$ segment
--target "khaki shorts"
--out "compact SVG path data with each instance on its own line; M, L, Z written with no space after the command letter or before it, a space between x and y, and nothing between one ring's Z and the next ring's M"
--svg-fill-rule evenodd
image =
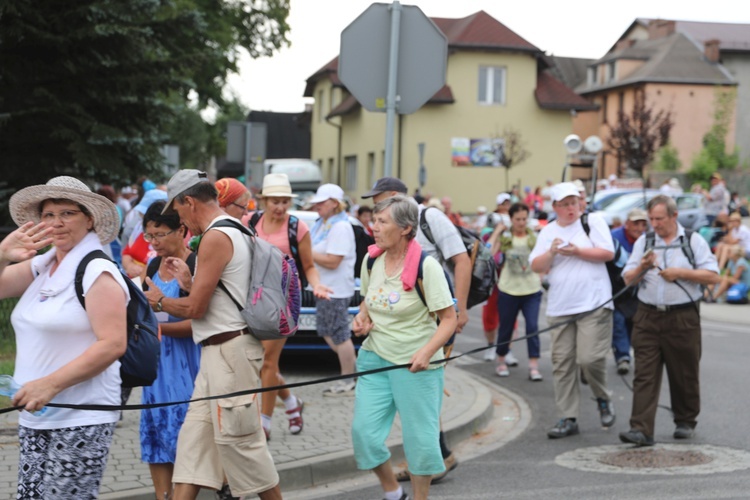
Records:
M271 489L278 484L279 479L262 430L259 405L261 395L254 394L229 398L196 402L190 404L178 438L176 460L172 482L197 485L214 489L221 489L225 475L234 496L250 495ZM261 387L259 375L263 357L263 349L259 341L250 335L242 335L220 345L203 347L201 357L200 370L196 379L193 399L211 395L226 394Z

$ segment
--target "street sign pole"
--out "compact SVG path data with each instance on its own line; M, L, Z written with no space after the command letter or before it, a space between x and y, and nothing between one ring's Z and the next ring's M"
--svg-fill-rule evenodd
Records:
M393 170L393 157L395 126L395 121L397 106L397 96L396 92L397 88L400 24L402 7L398 0L394 0L389 8L391 15L391 26L390 41L389 62L386 107L386 127L384 173L385 177L391 177Z

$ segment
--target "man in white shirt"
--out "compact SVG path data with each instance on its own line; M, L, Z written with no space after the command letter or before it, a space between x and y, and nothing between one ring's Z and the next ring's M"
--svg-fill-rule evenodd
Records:
M551 330L553 374L556 404L560 419L548 433L548 438L562 438L579 433L577 419L579 411L580 395L578 376L579 367L587 379L596 398L602 426L609 427L614 424L615 418L610 392L607 388L606 371L606 358L610 349L612 332L612 303L607 301L612 295L610 280L604 263L614 257L613 241L606 223L602 218L589 214L588 221L591 232L587 235L580 220L580 194L576 184L565 182L554 186L552 193L553 208L558 218L543 228L529 257L533 272L548 274L549 288L546 314L548 325L561 325ZM576 320L577 314L594 311Z

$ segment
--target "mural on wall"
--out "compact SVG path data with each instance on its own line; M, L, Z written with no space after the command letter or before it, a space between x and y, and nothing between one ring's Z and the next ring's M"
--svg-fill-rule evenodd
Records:
M483 138L479 139L469 138L451 138L452 167L498 167L502 166L503 158L504 140L500 138Z

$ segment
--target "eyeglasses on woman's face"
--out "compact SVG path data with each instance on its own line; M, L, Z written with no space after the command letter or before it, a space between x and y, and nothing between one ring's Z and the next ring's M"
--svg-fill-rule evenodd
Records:
M173 233L177 230L176 229L167 232L153 233L148 233L144 232L143 235L144 239L148 242L151 242L155 240L160 240Z
M78 213L82 213L82 210L74 210L64 210L57 213L53 212L43 212L41 215L41 220L46 223L53 223L56 218L59 218L63 223L68 222L74 219Z

